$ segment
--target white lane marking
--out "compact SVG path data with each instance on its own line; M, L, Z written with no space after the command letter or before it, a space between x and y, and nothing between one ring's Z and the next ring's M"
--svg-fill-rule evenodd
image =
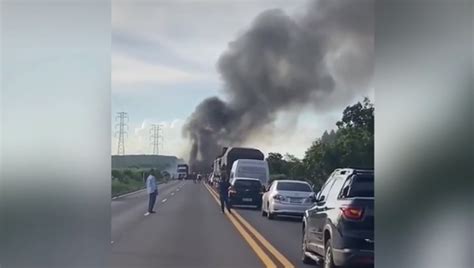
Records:
M162 202L163 203L167 201L167 199L163 199Z
M146 216L151 215L149 214L151 213L147 212L143 215Z

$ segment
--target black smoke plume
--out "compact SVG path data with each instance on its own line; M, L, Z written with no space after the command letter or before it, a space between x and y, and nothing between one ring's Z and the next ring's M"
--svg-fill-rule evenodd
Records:
M324 0L310 2L303 16L292 18L279 9L267 10L256 17L248 30L228 45L228 49L219 57L217 66L225 85L223 89L226 96L226 101L215 97L208 98L198 105L183 129L183 134L191 140L190 162L192 170L201 171L209 170L213 160L221 151L222 146L236 146L242 143L251 135L274 121L277 112L299 106L311 106L318 110L329 109L331 105L346 102L368 87L373 71L373 0Z

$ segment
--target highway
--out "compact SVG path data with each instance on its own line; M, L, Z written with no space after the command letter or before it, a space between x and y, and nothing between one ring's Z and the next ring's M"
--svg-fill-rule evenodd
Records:
M213 190L203 183L196 184L191 181L173 181L166 184L159 185L159 194L155 208L157 213L145 216L148 198L146 190L112 200L111 209L112 213L111 224L111 255L109 259L110 267L298 267L318 267L301 264L300 257L301 223L299 219L283 219L269 220L261 216L261 212L250 208L236 208L232 214L222 214L217 201L217 196Z

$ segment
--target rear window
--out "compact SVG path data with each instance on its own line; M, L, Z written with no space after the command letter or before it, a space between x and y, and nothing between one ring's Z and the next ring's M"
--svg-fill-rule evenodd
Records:
M350 185L350 187L347 191L346 197L374 197L374 176L356 176L352 178L352 182Z
M258 189L262 187L261 183L259 181L249 180L236 180L234 184L234 187L239 188L243 188Z
M311 187L307 184L303 183L283 182L278 182L277 186L277 190L286 191L293 191L310 192L312 191Z
M239 166L237 172L237 177L255 178L265 182L266 180L267 175L266 170L264 167L256 166Z

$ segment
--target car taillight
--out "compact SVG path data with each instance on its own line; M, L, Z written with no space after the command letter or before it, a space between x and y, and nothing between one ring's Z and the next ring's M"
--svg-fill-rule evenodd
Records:
M278 201L284 201L286 198L282 195L278 194L274 196L273 195L273 199L277 200Z
M342 214L346 219L353 220L358 220L362 219L363 213L363 209L358 207L354 207L348 206L346 207L341 207Z

